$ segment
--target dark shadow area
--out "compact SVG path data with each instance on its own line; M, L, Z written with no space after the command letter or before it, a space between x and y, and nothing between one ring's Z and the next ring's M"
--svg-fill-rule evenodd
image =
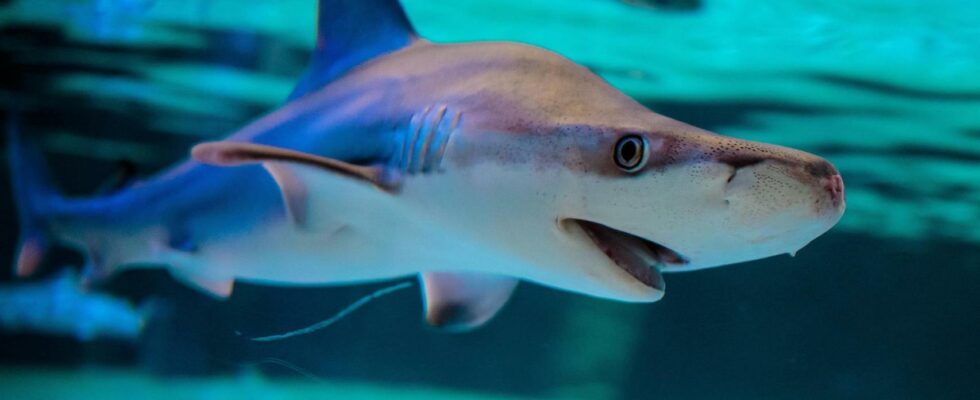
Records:
M889 83L848 76L826 73L819 73L815 74L811 74L810 78L825 84L833 85L877 93L888 96L913 98L923 100L951 101L976 101L980 100L980 93L976 92L953 92L933 90L901 86Z
M120 75L139 76L139 68L154 63L202 63L249 70L261 70L272 75L296 76L300 74L309 54L309 50L286 45L276 38L258 33L211 29L187 25L173 24L161 25L161 29L169 29L200 39L203 44L194 46L157 44L153 46L142 46L72 40L61 28L35 25L18 25L14 24L0 28L3 39L0 43L0 62L6 72L0 79L0 87L38 89L44 77L57 77L59 73L87 72Z
M802 117L812 115L845 115L849 114L887 116L892 115L891 111L880 109L865 109L804 106L772 101L749 100L743 101L670 101L646 99L639 98L639 102L651 110L674 119L688 123L707 130L718 131L722 128L735 126L746 127L756 127L755 123L750 120L752 115L775 113Z
M639 69L619 68L609 66L595 65L583 65L596 74L606 78L613 76L622 78L647 82L656 82L661 79L652 72Z
M60 78L77 75L89 75L108 80L121 79L134 82L145 82L145 69L151 66L192 63L298 77L307 56L307 50L285 46L277 39L252 32L238 32L172 25L166 27L201 38L205 45L199 48L162 45L147 47L81 42L72 39L61 29L31 25L8 25L0 29L0 88L0 99L5 108L20 115L24 136L38 136L37 140L49 153L48 161L57 176L71 176L59 182L67 194L86 194L98 186L97 179L82 179L69 172L82 165L105 178L116 173L120 162L131 163L141 176L150 175L187 156L190 146L207 138L223 136L237 130L245 122L267 111L268 105L221 97L221 91L206 94L207 99L221 101L223 109L232 110L233 114L188 113L160 108L133 98L106 96L98 85L89 91L63 91L56 84ZM171 84L148 81L142 92L170 91L193 99L203 94ZM106 153L112 153L116 158L106 158ZM67 147L73 147L70 153L65 153Z
M646 107L658 113L680 121L686 122L707 130L716 131L721 128L735 126L753 126L750 117L758 113L778 113L801 116L810 115L821 115L834 112L832 109L816 107L799 106L776 102L745 101L741 102L711 101L700 102L651 100L637 99Z
M875 175L858 172L852 172L847 175L847 186L870 190L887 198L902 201L920 201L927 200L932 195L920 189L906 185L900 185L892 182L884 181ZM972 189L968 187L964 189L969 193Z
M619 0L628 5L658 10L684 12L692 12L701 10L704 6L704 0Z
M804 249L796 258L778 257L745 265L667 277L669 291L662 303L652 306L645 326L646 338L637 349L629 382L646 382L630 387L627 398L748 399L761 398L973 398L980 395L974 382L980 374L980 352L975 333L980 327L976 306L980 301L980 247L951 240L901 240L832 232Z
M144 69L159 65L203 65L291 77L299 76L308 56L308 50L285 45L276 38L256 33L209 29L173 24L161 27L200 39L202 46L185 46L178 44L143 47L112 43L82 42L70 38L62 29L32 25L11 25L0 28L0 66L5 72L0 78L0 88L15 95L16 104L7 105L28 111L30 106L57 108L59 113L72 111L66 104L110 112L117 111L116 118L143 118L148 126L154 118L181 117L177 115L156 116L162 110L133 109L134 103L122 101L118 104L98 104L100 90L96 89L90 97L74 98L58 91L53 83L60 77L89 74L107 78L146 79ZM236 104L244 109L244 116L252 115L267 108L266 104L247 104ZM150 89L155 83L159 88L180 92L189 92L189 88L150 82ZM104 135L134 135L128 131L109 129ZM223 98L220 90L207 95L224 101L239 100ZM181 132L154 132L164 134Z
M843 145L831 144L816 146L813 150L825 156L833 157L834 156L853 155L857 154L866 156L868 155L888 157L893 157L898 159L919 158L923 158L932 159L938 161L946 161L968 163L975 163L980 162L980 149L978 151L960 150L934 148L934 147L902 145L885 148L870 148L862 147L858 148Z

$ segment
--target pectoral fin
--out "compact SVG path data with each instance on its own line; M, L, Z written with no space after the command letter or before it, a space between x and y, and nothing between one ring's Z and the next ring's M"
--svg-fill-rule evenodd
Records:
M176 279L192 287L210 295L218 299L225 299L231 296L234 282L233 279L218 279L197 275L190 274L177 269L170 269L171 275Z
M308 189L306 185L294 170L278 163L264 163L263 166L276 182L280 190L287 214L294 225L301 227L306 226L307 216Z
M310 197L319 194L318 203L323 201L322 191L317 191L317 187L331 186L336 189L334 195L327 195L327 201L338 201L343 193L350 201L357 195L348 189L353 182L365 182L387 193L396 192L402 181L401 174L397 171L381 166L364 166L292 150L250 143L222 141L199 144L192 149L193 158L204 163L220 166L233 166L260 163L275 180L280 189L288 216L294 224L300 227L306 227L308 220ZM310 171L322 171L322 174L311 174ZM357 189L356 192L370 192ZM360 193L368 197L370 193Z
M516 278L472 272L425 272L421 274L426 311L426 319L429 324L435 327L452 331L465 331L481 326L497 314L511 296L518 282Z
M385 191L396 191L401 183L401 174L395 170L381 166L365 166L352 164L338 160L293 150L251 143L224 141L203 143L195 146L192 150L192 157L199 162L220 166L235 166L247 164L275 162L296 163L320 168L350 178L362 180L370 183Z

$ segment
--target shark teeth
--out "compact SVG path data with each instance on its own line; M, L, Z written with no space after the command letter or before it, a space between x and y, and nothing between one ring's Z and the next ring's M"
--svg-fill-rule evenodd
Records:
M659 271L672 266L683 265L688 262L684 257L672 250L662 245L622 231L617 230L601 224L589 221L575 219L571 221L578 224L588 235L599 249L618 266L642 283L650 287L663 290L665 285Z

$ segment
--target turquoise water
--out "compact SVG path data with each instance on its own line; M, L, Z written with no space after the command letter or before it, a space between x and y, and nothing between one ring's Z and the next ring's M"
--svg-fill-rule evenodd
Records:
M703 0L698 8L636 7L616 1L405 0L406 11L421 35L436 41L515 40L550 48L588 67L655 111L723 134L803 149L826 157L840 169L848 188L848 210L840 224L794 258L780 257L732 267L666 277L671 288L662 302L645 305L620 304L524 285L500 317L472 334L448 335L427 330L419 318L421 303L411 289L376 301L327 330L290 341L258 345L241 336L276 333L319 321L380 286L316 289L280 289L243 285L228 302L216 302L173 283L164 273L137 271L114 278L103 290L136 303L161 297L169 309L136 340L77 343L72 339L10 332L0 342L0 396L7 398L123 397L134 391L218 398L272 398L405 396L499 398L971 398L980 379L980 312L980 135L980 8L965 0L756 1ZM148 0L38 1L0 1L1 105L24 114L25 127L40 140L62 186L74 194L92 193L126 159L144 176L186 156L190 144L223 136L281 103L301 72L314 36L314 1ZM3 200L3 243L14 243L16 223L9 197ZM68 252L48 268L79 261ZM4 246L3 260L12 258L12 246Z

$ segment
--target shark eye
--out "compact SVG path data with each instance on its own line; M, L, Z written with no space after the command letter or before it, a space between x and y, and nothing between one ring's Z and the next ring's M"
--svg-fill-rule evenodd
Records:
M625 172L635 172L643 168L647 161L648 157L647 141L643 137L636 135L628 135L619 139L615 148L614 157L616 165Z

